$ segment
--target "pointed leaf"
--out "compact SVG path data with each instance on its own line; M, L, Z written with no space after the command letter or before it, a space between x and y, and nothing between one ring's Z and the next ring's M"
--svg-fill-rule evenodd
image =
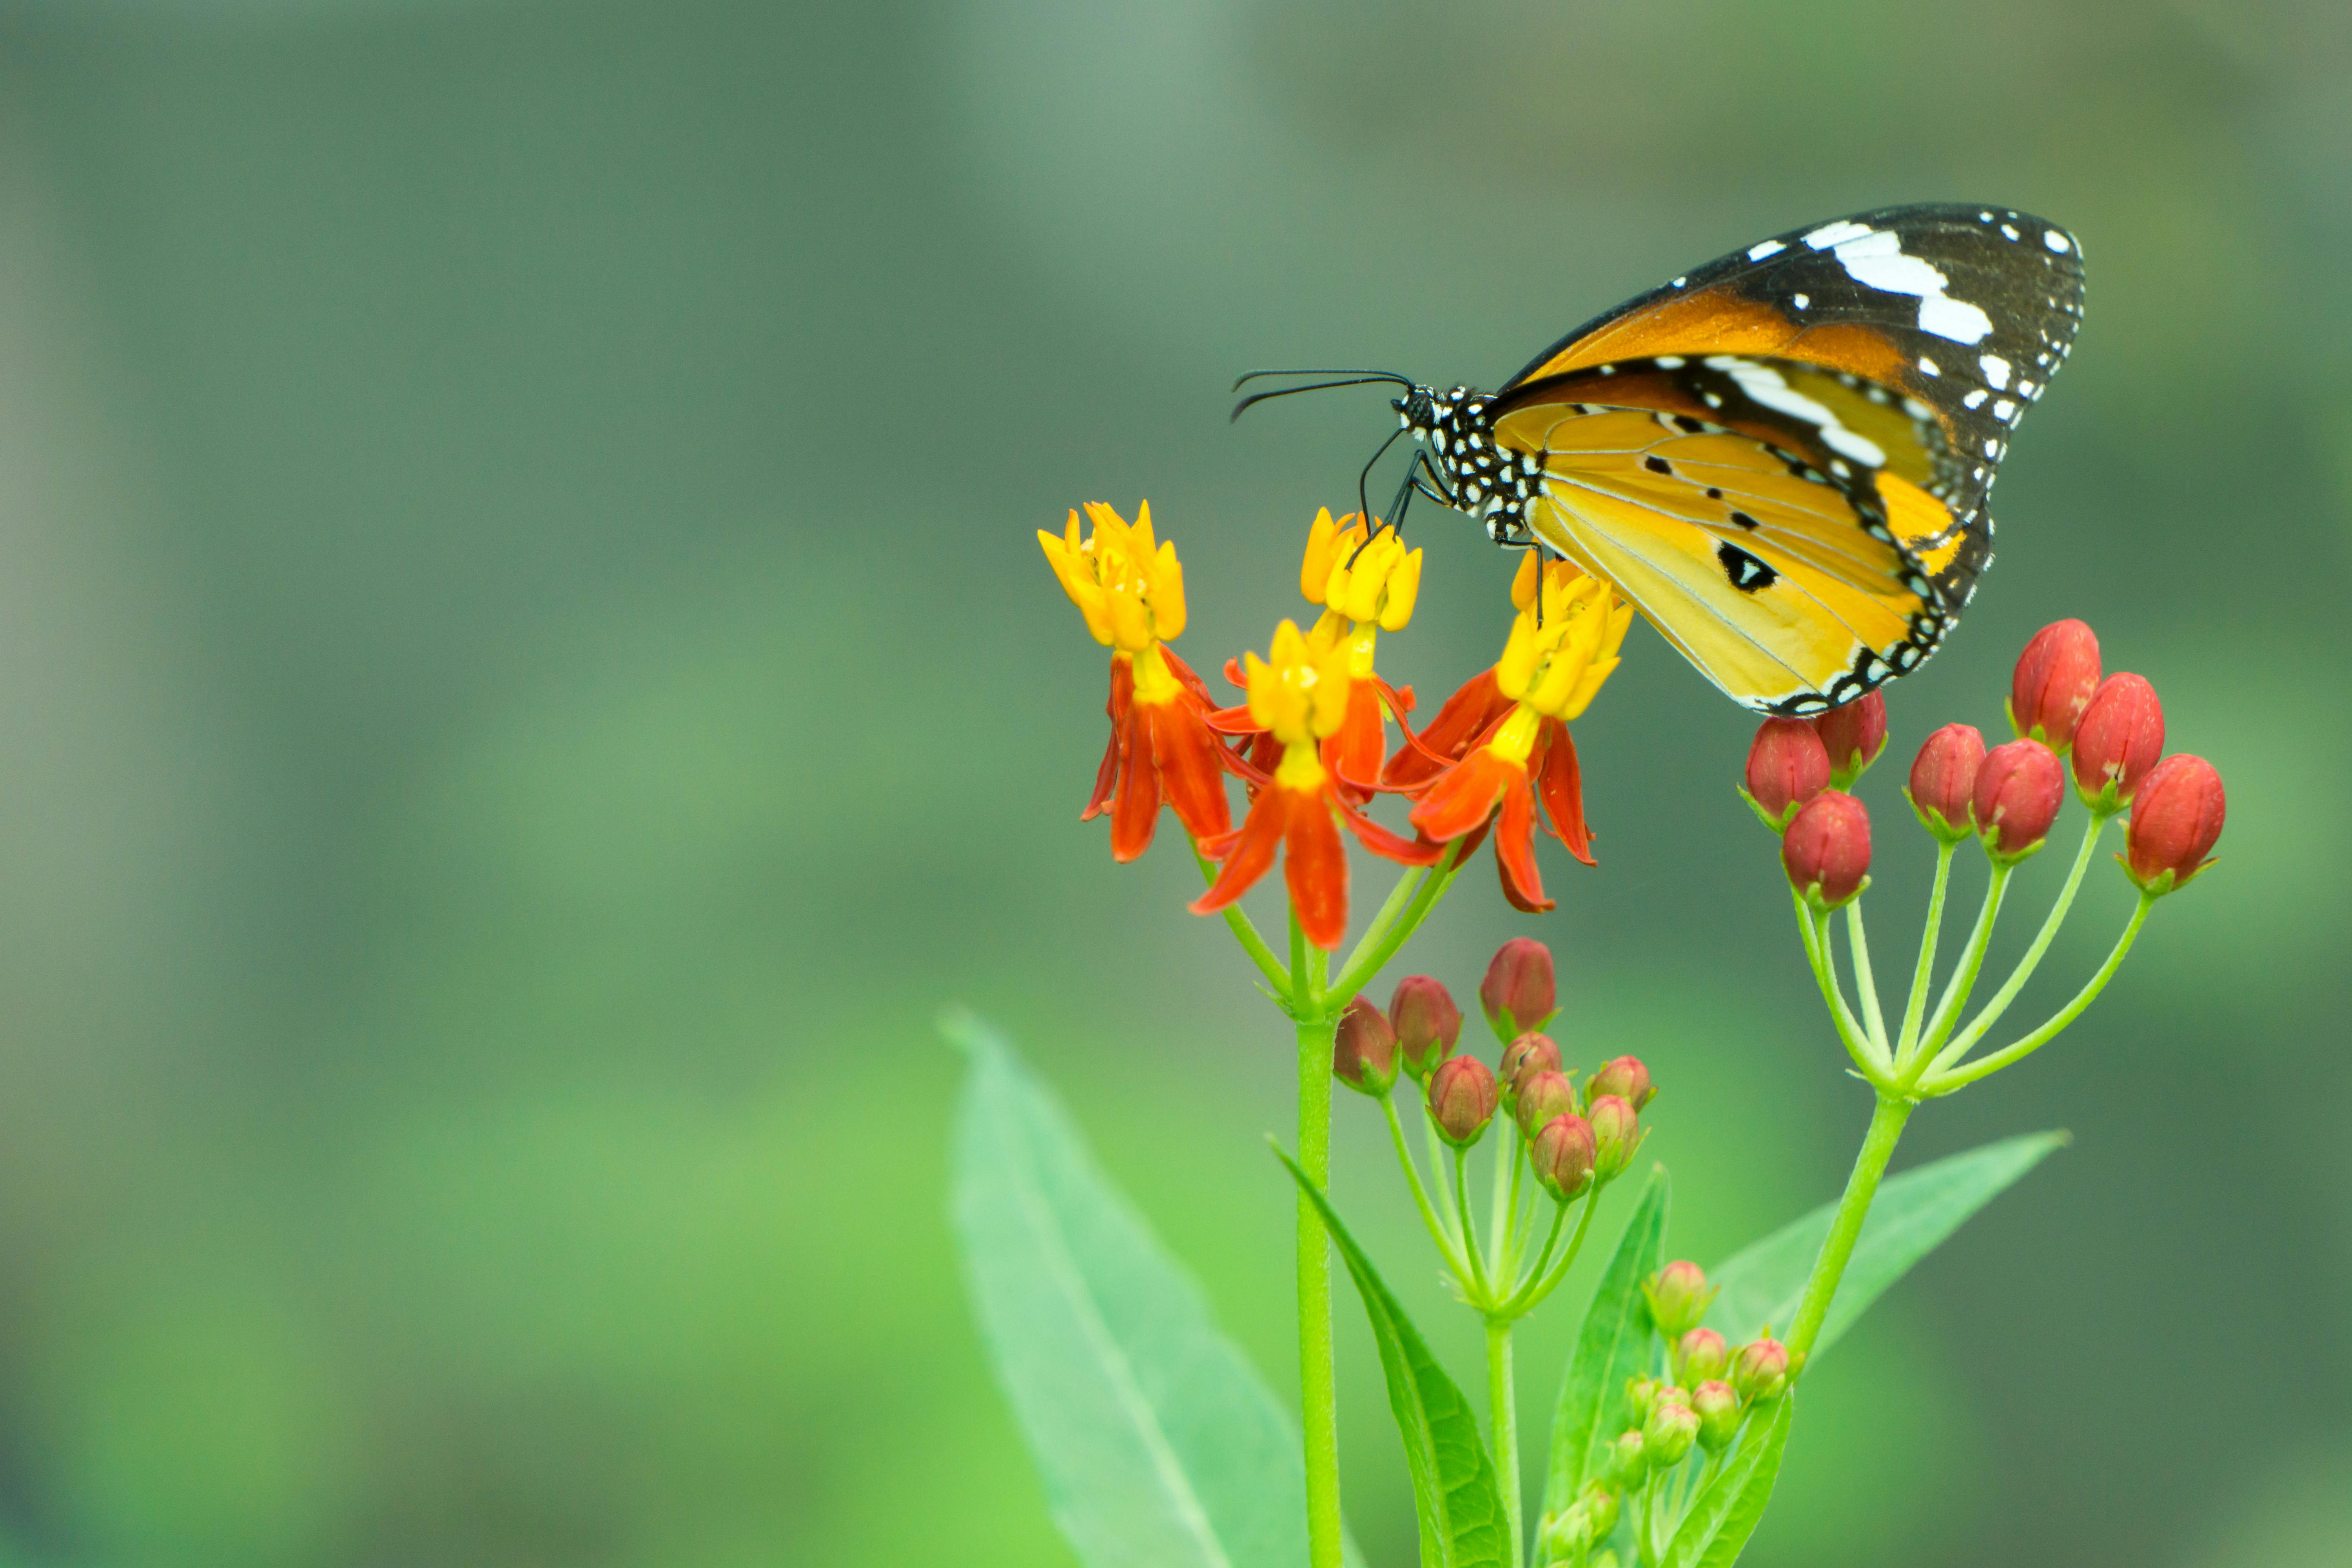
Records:
M1506 1562L1506 1531L1499 1487L1482 1440L1477 1418L1460 1388L1451 1381L1320 1190L1289 1157L1276 1151L1321 1215L1366 1307L1386 1374L1391 1406L1404 1442L1420 1524L1423 1568L1500 1568Z
M1729 1464L1692 1504L1661 1561L1660 1568L1731 1568L1759 1523L1768 1505L1786 1448L1797 1395L1791 1391L1782 1394L1761 1419L1753 1418Z
M1641 1284L1663 1266L1669 1194L1665 1168L1655 1166L1587 1313L1558 1399L1552 1430L1545 1511L1563 1511L1605 1464L1607 1450L1630 1421L1625 1384L1635 1374L1651 1371L1654 1362L1654 1336Z
M2070 1139L2056 1131L2012 1137L1889 1178L1881 1185L1811 1356L1817 1359L1893 1284L1988 1203ZM1746 1248L1711 1272L1710 1281L1721 1287L1706 1321L1735 1343L1752 1336L1766 1323L1784 1331L1795 1317L1807 1280L1830 1228L1835 1204L1823 1206Z
M1307 1561L1302 1446L1297 1431L1238 1349L1218 1331L1198 1288L1095 1165L1061 1109L992 1029L965 1017L946 1026L971 1062L958 1112L952 1163L952 1216L984 1340L1042 1476L1053 1516L1087 1568L1292 1568Z

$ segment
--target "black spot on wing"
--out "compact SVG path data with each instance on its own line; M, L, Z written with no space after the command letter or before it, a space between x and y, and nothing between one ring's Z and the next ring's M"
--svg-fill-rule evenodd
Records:
M1769 586L1779 579L1779 573L1756 556L1727 541L1718 543L1717 556L1732 587L1751 595Z

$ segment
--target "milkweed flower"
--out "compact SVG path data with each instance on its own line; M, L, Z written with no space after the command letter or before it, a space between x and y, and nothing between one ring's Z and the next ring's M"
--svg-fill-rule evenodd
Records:
M1566 721L1579 717L1619 663L1618 652L1633 614L1603 583L1560 561L1538 568L1531 555L1513 589L1519 611L1501 660L1454 694L1419 741L1391 763L1387 783L1408 786L1430 773L1409 819L1426 838L1442 845L1493 830L1505 896L1524 912L1540 912L1555 907L1544 895L1532 848L1539 800L1546 828L1582 862L1593 864L1582 808L1580 771ZM1440 772L1432 766L1432 754L1454 759Z
M1048 562L1097 640L1113 650L1109 700L1110 737L1082 821L1110 812L1113 858L1123 863L1139 858L1150 844L1163 799L1196 842L1230 832L1230 812L1223 780L1229 754L1205 719L1214 706L1200 679L1166 644L1182 632L1186 616L1181 569L1171 541L1155 541L1147 502L1131 526L1105 503L1090 502L1084 508L1094 531L1082 542L1078 510L1071 510L1064 535L1038 531Z
M1278 850L1285 851L1285 873L1294 911L1307 940L1326 951L1337 949L1345 932L1349 867L1338 829L1342 823L1372 852L1403 864L1429 865L1442 853L1435 846L1418 844L1383 829L1347 799L1322 755L1322 742L1339 731L1347 711L1352 653L1343 643L1317 648L1291 620L1278 626L1265 661L1249 654L1244 663L1248 716L1254 727L1283 748L1279 761L1259 787L1242 827L1200 843L1202 851L1223 863L1213 887L1191 906L1196 913L1214 913L1235 901L1270 869Z
M1420 549L1407 550L1394 529L1373 534L1360 513L1335 521L1327 507L1318 511L1302 560L1300 585L1304 596L1325 611L1307 636L1312 645L1347 647L1351 682L1340 728L1322 742L1322 758L1352 804L1360 805L1370 798L1387 752L1384 708L1403 721L1411 701L1381 680L1374 668L1378 633L1402 631L1409 624L1417 597L1423 558Z

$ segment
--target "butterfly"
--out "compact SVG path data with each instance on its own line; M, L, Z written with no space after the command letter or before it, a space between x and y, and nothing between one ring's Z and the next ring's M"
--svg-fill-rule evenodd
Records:
M1689 272L1575 329L1492 393L1461 385L1442 392L1391 372L1297 372L1359 378L1253 395L1234 411L1285 393L1383 381L1406 388L1391 404L1418 448L1391 517L1417 493L1482 520L1495 542L1563 558L1613 586L1698 669L1737 702L1761 713L1798 717L1845 704L1926 661L1954 626L1992 556L1988 495L2016 425L2066 359L2083 312L2082 247L2064 228L2006 207L1924 204L1869 211L1770 237Z

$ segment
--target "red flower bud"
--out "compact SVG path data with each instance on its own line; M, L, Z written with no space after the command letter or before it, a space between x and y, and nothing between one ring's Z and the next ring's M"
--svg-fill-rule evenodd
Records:
M1447 1058L1431 1076L1427 1091L1428 1106L1442 1136L1454 1147L1467 1148L1477 1142L1497 1110L1498 1095L1495 1079L1486 1066L1475 1057L1454 1057Z
M1973 726L1953 723L1936 731L1923 744L1912 766L1906 793L1922 824L1943 843L1956 843L1972 835L1971 805L1976 779L1987 752L1980 734Z
M1725 1451L1736 1436L1740 1424L1744 1406L1737 1392L1728 1383L1719 1380L1702 1381L1691 1393L1691 1405L1700 1421L1698 1443L1710 1456Z
M1722 1335L1713 1329L1702 1327L1687 1331L1674 1346L1673 1365L1676 1380L1684 1388L1695 1389L1697 1384L1727 1375L1731 1363L1731 1352Z
M1782 860L1792 885L1801 891L1812 892L1828 909L1840 907L1859 894L1865 881L1872 854L1867 812L1855 796L1826 789L1800 810L1782 837Z
M2117 673L2099 685L2075 730L2072 763L2077 792L2095 811L2112 812L2132 800L2139 784L2162 754L2165 729L2161 705L2150 683L2134 673Z
M1996 864L2014 864L2034 852L2042 844L2063 804L2064 770L2055 752L2038 740L2021 739L1991 750L1978 772L1971 806L1979 836Z
M1483 1009L1498 1039L1507 1043L1520 1035L1541 1029L1557 1010L1553 962L1549 949L1543 943L1525 937L1507 941L1494 956L1480 986Z
M1400 981L1393 994L1388 1016L1402 1054L1404 1069L1417 1080L1425 1079L1438 1063L1453 1054L1462 1027L1462 1015L1444 984L1428 975L1410 975Z
M1814 717L1811 722L1822 742L1832 767L1830 786L1847 790L1876 759L1886 744L1888 728L1883 694L1874 689L1860 699Z
M1608 1061L1593 1075L1585 1090L1588 1101L1605 1096L1615 1096L1623 1100L1637 1112L1644 1109L1657 1092L1643 1062L1637 1058L1628 1055Z
M1577 1110L1576 1096L1568 1077L1557 1071L1538 1070L1525 1075L1518 1080L1514 1107L1515 1115L1524 1134L1530 1136L1555 1117Z
M1593 1100L1586 1111L1596 1141L1595 1174L1602 1184L1612 1181L1629 1167L1644 1136L1633 1106L1618 1096L1607 1095Z
M1820 733L1806 721L1792 719L1766 719L1758 728L1746 763L1745 793L1754 808L1777 831L1785 828L1795 813L1831 784L1832 760Z
M1791 1359L1784 1344L1765 1336L1741 1348L1733 1365L1732 1383L1743 1399L1757 1402L1768 1402L1777 1397L1787 1385Z
M2189 881L2212 862L2206 858L2223 829L2227 801L2218 772L2202 758L2184 753L2165 758L2142 780L2133 803L2126 832L2126 868L2136 883L2147 891L2163 895Z
M1698 1324L1717 1291L1708 1286L1703 1271L1695 1262L1682 1260L1670 1263L1643 1284L1643 1288L1657 1333L1671 1345Z
M1334 1038L1333 1063L1334 1075L1351 1088L1375 1098L1384 1097L1396 1079L1399 1063L1396 1037L1386 1016L1360 994L1349 1003L1339 1022Z
M2017 736L2039 740L2062 752L2072 743L2085 709L2100 681L2101 666L2097 640L2089 627L2080 620L2067 619L2045 626L2030 640L2014 668L2009 708Z
M1561 1071L1561 1057L1556 1043L1544 1034L1530 1033L1518 1036L1505 1048L1497 1076L1504 1086L1505 1098L1516 1099L1521 1086L1527 1079L1538 1073L1558 1073Z
M1531 1142L1528 1158L1538 1181L1555 1198L1564 1202L1583 1192L1593 1176L1596 1143L1591 1125L1572 1113L1561 1113L1542 1123Z

